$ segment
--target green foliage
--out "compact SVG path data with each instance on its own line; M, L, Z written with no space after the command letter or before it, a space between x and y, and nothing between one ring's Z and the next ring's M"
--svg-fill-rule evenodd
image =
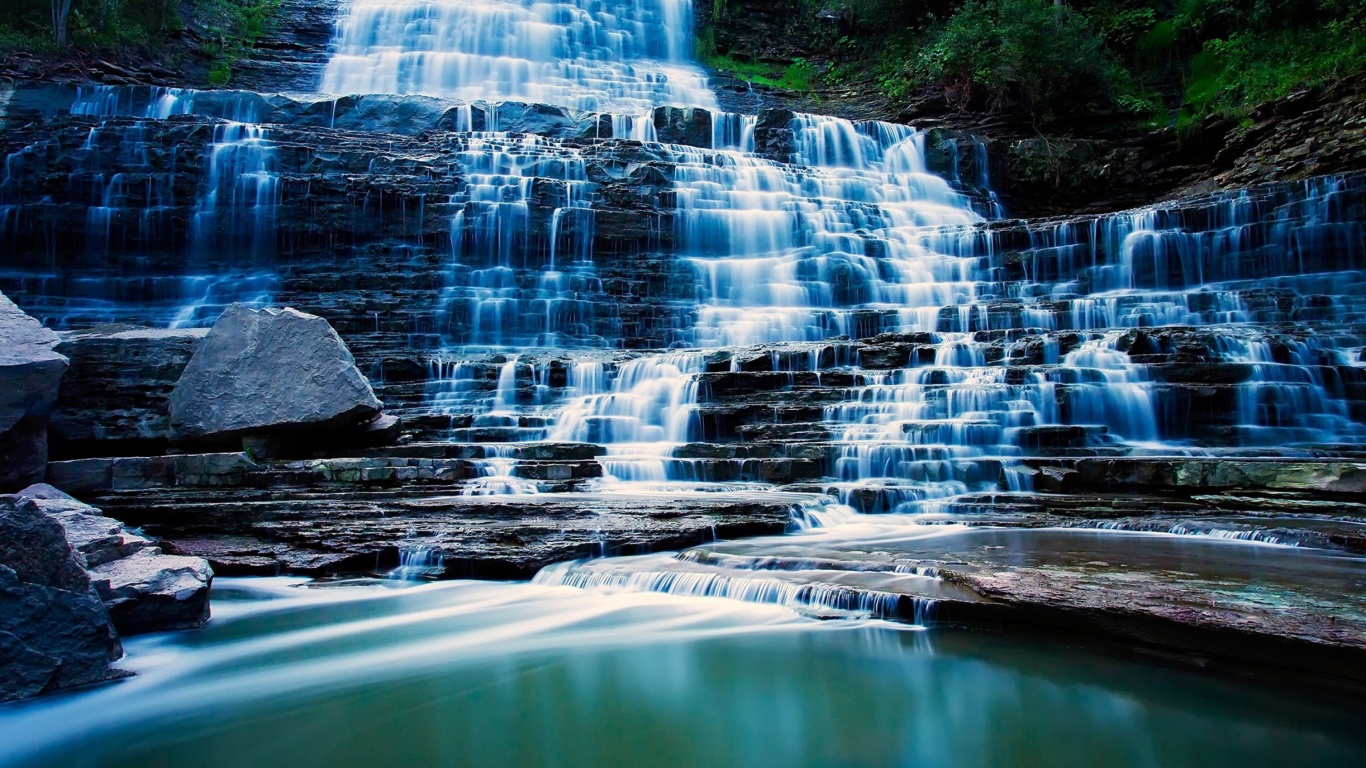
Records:
M208 78L212 84L225 84L230 80L232 64L249 52L278 8L279 0L74 0L69 19L69 45L77 49L99 51L130 49L162 51L171 39L187 27L193 28L203 41L203 48L210 58ZM57 52L57 46L53 42L50 0L12 0L0 8L0 49Z
M231 67L241 58L248 54L279 6L279 0L197 0L202 35L205 39L204 47L213 59L208 75L209 82L214 85L227 85L231 79Z
M1035 114L1045 119L1083 107L1110 106L1128 87L1124 70L1105 48L1102 39L1087 26L1083 18L1065 6L1056 5L1050 0L968 0L944 23L931 28L911 65L911 80L922 83L939 82L948 86L951 99L965 105L982 90L998 101L1018 94ZM1115 34L1134 34L1131 17L1116 16Z
M1307 85L1366 73L1366 0L982 0L834 0L858 13L857 27L842 28L837 41L812 39L814 49L827 51L820 65L808 64L824 83L841 86L870 80L887 96L897 101L926 86L941 86L953 105L1021 106L1042 121L1101 110L1125 115L1154 128L1174 122L1186 131L1212 113L1239 116L1261 101L1281 97ZM810 84L807 72L731 62L731 67L756 82Z
M1237 114L1248 106L1285 96L1299 88L1366 70L1366 26L1343 21L1335 21L1309 28L1286 28L1263 31L1244 31L1206 41L1200 53L1192 57L1185 98L1187 105L1197 114Z
M1132 49L1138 40L1148 34L1157 23L1157 10L1145 4L1136 6L1116 0L1099 0L1080 11L1087 25L1104 43L1112 51L1123 51Z
M809 93L818 77L813 65L805 59L797 58L786 67L768 63L739 61L725 54L717 53L713 42L708 38L700 38L695 42L699 58L707 65L714 69L729 73L742 80L768 87Z
M784 71L780 83L781 87L791 90L805 92L811 90L812 84L816 77L816 71L812 64L805 59L797 58Z

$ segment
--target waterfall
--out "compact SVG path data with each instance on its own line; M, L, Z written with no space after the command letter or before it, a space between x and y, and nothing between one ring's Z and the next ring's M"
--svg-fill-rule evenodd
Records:
M882 122L772 111L757 116L723 112L693 56L689 0L403 0L357 0L338 22L319 94L303 96L106 86L81 88L69 111L86 142L43 140L7 155L0 180L0 224L23 264L0 276L0 286L54 327L134 320L161 326L205 326L229 303L317 297L425 440L461 442L461 493L521 493L598 483L603 490L686 490L789 486L826 493L858 512L932 513L957 495L1028 490L1035 458L1282 451L1309 455L1362 441L1366 176L1335 176L1204 195L1105 215L1030 222L1009 221L991 187L985 144L971 137ZM517 443L592 443L603 477L528 481ZM73 275L45 266L76 258L58 212L73 199L84 205L73 250L99 273ZM44 172L62 152L73 157L68 191L57 191ZM204 139L166 147L165 127L193 124ZM174 180L194 163L199 186L187 195Z
M403 0L356 0L338 24L331 57L323 74L321 90L335 94L372 93L424 94L466 101L513 101L560 105L586 111L614 111L639 115L660 104L714 107L716 102L702 71L691 62L693 28L690 0L645 0L641 2L533 2L529 0Z

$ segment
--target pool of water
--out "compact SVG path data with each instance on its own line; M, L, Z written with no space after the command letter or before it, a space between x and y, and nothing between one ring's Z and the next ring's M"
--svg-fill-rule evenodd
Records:
M280 579L218 581L214 620L202 631L132 639L123 666L140 673L131 680L0 708L0 766L366 766L1156 766L1351 765L1366 759L1360 714L1238 683L1066 646L942 629L919 629L873 621L817 621L775 606L647 593L606 593L537 585L452 582L402 588L371 583L324 586Z

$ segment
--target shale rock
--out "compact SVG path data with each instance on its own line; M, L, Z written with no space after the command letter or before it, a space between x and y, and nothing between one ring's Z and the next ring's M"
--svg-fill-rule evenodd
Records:
M234 304L217 321L190 361L169 399L172 433L180 440L220 441L252 434L346 429L358 427L374 419L383 408L340 337L324 319L293 310L254 310Z
M144 537L128 532L120 521L104 516L101 510L81 502L49 485L39 484L25 489L18 494L64 528L67 541L79 566L89 569L89 577L120 635L201 627L209 617L209 594L213 573L205 559L164 554Z
M123 653L106 609L65 539L61 525L44 514L32 499L9 496L0 498L0 701L27 697L46 691L111 679L120 675L108 665Z
M113 326L92 329L67 335L56 349L72 361L63 381L51 419L50 438L54 457L71 458L87 456L142 455L162 452L170 437L169 396L208 329L154 329Z
M59 340L56 334L22 311L0 293L0 490L15 489L43 479L47 460L47 434L49 418L68 359L52 350Z

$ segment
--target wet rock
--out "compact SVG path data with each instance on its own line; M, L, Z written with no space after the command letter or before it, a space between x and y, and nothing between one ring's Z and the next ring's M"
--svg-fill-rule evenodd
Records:
M378 415L382 407L342 340L324 319L291 309L258 311L236 304L225 312L196 350L170 397L171 424L176 438L183 440L221 440L254 433L275 433L291 430L342 430L359 427Z
M712 148L713 117L708 110L697 108L671 107L657 107L652 114L657 137L660 142L684 145L708 149Z
M111 618L122 636L149 632L199 628L208 620L210 610L209 593L213 572L204 558L163 554L159 548L141 549L126 557L113 560L93 568L90 573L97 590L107 606Z
M756 154L779 162L788 162L796 152L795 137L791 124L795 115L792 111L783 109L768 109L761 113L754 129L755 150Z
M1363 575L1359 559L1321 550L1243 545L1213 539L1216 534L1161 536L1094 530L1060 530L1045 522L1027 530L998 527L1005 520L992 515L987 525L933 535L883 540L870 547L867 542L725 542L685 552L678 557L695 576L699 564L718 573L822 587L835 599L846 589L864 590L871 599L859 601L859 610L892 618L912 618L894 609L911 597L934 602L914 620L995 628L1029 629L1072 642L1093 638L1197 665L1245 674L1295 675L1298 680L1358 692L1366 683L1366 601L1357 587ZM1207 531L1218 531L1219 521L1183 518ZM1140 505L1143 498L1108 498L1119 505ZM1108 501L1076 498L1081 505Z
M100 509L85 504L49 485L38 484L22 490L17 496L30 501L43 513L60 524L79 565L88 570L88 577L105 605L116 628L121 635L201 627L209 618L209 594L213 573L203 558L166 555L144 537L128 532L120 521L104 516Z
M1285 491L1338 496L1349 496L1366 492L1366 465L1357 462L1336 460L1308 460L1296 458L1242 458L1198 459L1155 457L1117 457L1044 460L1025 460L1028 466L1058 478L1058 491L1145 492L1172 492L1188 494L1224 490Z
M445 552L445 578L524 579L550 563L604 554L634 554L683 548L715 539L781 533L815 496L789 493L718 493L679 497L621 494L559 493L513 496L453 496L406 486L402 491L370 494L318 489L306 494L272 491L220 493L208 489L118 494L101 498L106 508L168 544L168 551L207 558L216 573L223 575L370 573L397 567L399 548L417 542L439 547Z
M54 333L26 314L4 295L0 293L0 490L13 490L43 479L47 462L49 417L68 363L67 358L53 350L59 340Z
M86 569L94 568L108 562L129 556L149 546L148 540L140 536L127 532L121 522L102 515L101 511L82 502L47 484L36 484L18 492L17 496L34 500L39 509L62 525L68 543L77 555L78 562Z
M61 524L44 514L32 498L0 496L0 652L0 701L32 696L42 692L112 679L122 674L110 669L109 664L123 655L105 607L65 539Z
M143 455L163 450L170 438L169 396L208 329L144 329L113 326L68 334L55 349L72 361L63 381L51 420L50 433L54 458L78 458L82 456Z

